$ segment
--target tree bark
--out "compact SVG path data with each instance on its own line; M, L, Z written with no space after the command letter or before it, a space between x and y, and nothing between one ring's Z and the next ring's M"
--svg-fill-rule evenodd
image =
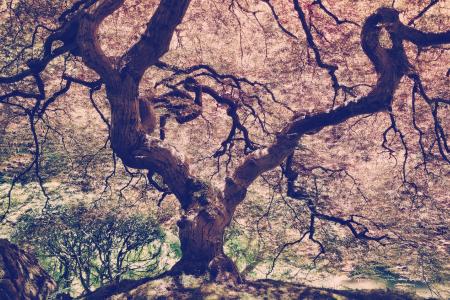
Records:
M10 300L18 299L29 300L34 300L47 299L50 294L56 290L56 284L52 278L40 267L36 258L20 249L15 245L4 239L0 239L0 293L1 299Z
M209 272L212 281L231 281L235 283L242 282L237 268L233 261L224 254L224 232L226 227L230 224L234 210L230 205L227 206L221 192L199 182L198 185L193 187L193 205L187 209L177 224L179 228L179 234L182 252L182 257L173 270L176 272L182 271L185 273L195 275L202 275Z

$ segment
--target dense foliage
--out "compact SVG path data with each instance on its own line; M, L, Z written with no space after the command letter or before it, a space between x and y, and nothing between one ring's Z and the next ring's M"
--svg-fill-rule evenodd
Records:
M118 212L89 209L82 205L68 207L64 206L56 207L42 215L40 212L29 212L22 215L19 219L12 237L14 241L31 249L58 284L60 291L68 292L73 291L76 284L80 284L85 293L97 287L116 282L123 278L139 278L151 275L160 270L159 260L164 235L152 217L141 214L125 215Z

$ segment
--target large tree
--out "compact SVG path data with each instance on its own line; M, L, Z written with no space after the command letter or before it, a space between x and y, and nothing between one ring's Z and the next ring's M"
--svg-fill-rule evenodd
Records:
M245 1L167 0L126 3L122 0L81 0L40 8L31 6L25 1L10 1L3 12L5 40L4 59L0 80L1 88L0 102L5 113L27 119L33 139L32 160L14 179L5 199L9 202L15 184L28 172L33 171L45 197L49 198L40 169L43 152L42 140L51 126L47 126L49 113L57 114L58 102L74 85L81 85L91 92L85 101L92 104L106 124L111 149L125 167L148 171L148 181L165 196L172 193L180 203L182 214L178 224L182 256L171 272L201 275L209 272L213 280L241 280L235 263L224 253L224 234L238 206L245 201L250 186L266 172L280 168L282 188L273 183L272 188L303 204L307 220L297 240L283 245L282 250L307 238L318 246L320 254L326 250L316 236L317 223L327 222L344 227L358 240L382 243L390 238L382 229L360 216L345 212L329 213L321 205L315 172L321 172L330 178L353 177L344 169L308 165L301 155L303 147L327 127L337 128L329 135L340 136L348 134L343 126L352 118L354 125L379 115L386 116L387 128L380 137L381 149L400 161L401 187L416 198L424 193L420 182L410 171L420 169L425 176L447 177L450 160L446 130L450 100L445 89L445 60L448 49L439 46L450 43L448 16L440 15L422 30L414 26L440 3L433 1L425 7L418 6L404 14L410 19L403 21L394 3L354 3L347 1L335 4L318 1ZM206 176L199 160L193 163L173 147L177 140L166 137L171 128L180 128L197 126L185 150L202 152L204 164L217 165L214 178ZM117 31L131 31L131 45L101 26L106 22ZM108 113L97 106L92 95L102 89L108 102ZM425 73L425 80L420 72L428 63L418 57L431 53L434 74ZM405 105L412 112L412 126L398 121L397 112L405 111ZM228 131L207 136L207 128L227 127ZM411 96L397 95L402 85L411 85ZM128 19L127 26L112 25L111 17ZM207 140L220 143L219 148L211 151ZM260 66L262 52L269 61L265 67ZM229 66L241 59L240 71ZM148 20L143 28L136 25L143 17ZM429 92L427 86L435 83L439 89ZM305 180L308 176L315 178L311 188ZM166 57L172 43L177 43L176 49ZM159 138L154 134L155 122L159 124ZM265 36L257 40L258 25ZM374 136L360 136L360 144ZM201 44L202 38L209 38L211 45ZM198 129L203 118L206 125ZM190 35L191 28L198 36Z

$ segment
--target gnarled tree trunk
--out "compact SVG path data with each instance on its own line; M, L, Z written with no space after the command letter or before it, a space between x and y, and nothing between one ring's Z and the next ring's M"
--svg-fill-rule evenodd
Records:
M184 212L182 218L178 223L181 246L183 253L181 260L174 266L173 271L199 275L209 272L212 280L231 280L239 283L240 279L236 265L224 254L223 241L225 228L229 225L236 206L244 200L248 188L255 179L263 173L274 168L284 161L294 150L302 136L315 133L326 127L341 123L355 116L390 110L393 95L401 79L409 70L409 64L403 46L403 41L408 40L420 46L446 43L450 43L450 33L424 33L404 25L400 22L397 11L391 8L382 8L367 18L362 28L361 39L362 48L371 61L378 76L378 80L371 92L357 100L329 111L303 117L294 118L278 135L274 144L247 157L226 182L224 192L209 186L190 174L188 165L160 141L150 139L141 124L139 109L139 84L146 69L155 64L168 49L175 27L181 22L190 1L186 0L161 0L160 5L152 17L139 41L124 54L125 67L119 70L112 67L110 62L99 47L96 32L101 21L124 2L120 0L106 0L92 10L90 18L81 18L77 36L77 44L76 53L82 57L85 63L99 74L106 87L106 92L111 108L111 147L127 166L158 173L179 201ZM379 39L382 26L388 29L393 46L388 50L380 45ZM304 18L299 2L294 0L294 7L299 14L300 20Z
M202 187L193 193L194 197L193 205L187 209L178 223L182 254L182 258L173 269L175 272L182 271L187 274L202 275L209 272L212 280L221 281L231 281L237 283L241 281L237 267L231 259L224 254L224 232L226 227L230 224L234 210L232 206L226 203L221 192L212 188Z

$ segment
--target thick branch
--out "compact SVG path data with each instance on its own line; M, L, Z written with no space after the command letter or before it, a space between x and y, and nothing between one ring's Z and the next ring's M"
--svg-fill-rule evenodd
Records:
M266 149L258 151L247 158L236 170L231 178L227 178L224 192L226 200L236 205L244 199L248 187L259 175L277 166L293 152L300 138L306 134L315 134L325 127L339 124L355 116L385 111L390 108L394 92L400 80L410 68L402 43L402 37L412 40L411 36L421 35L416 40L433 44L438 44L448 42L441 36L445 36L449 33L437 34L427 34L405 26L400 23L397 10L388 8L381 8L367 19L361 32L361 42L363 50L371 60L379 77L376 85L368 95L356 101L329 111L292 120L278 136L276 142ZM393 44L392 49L385 49L379 44L380 25L385 26L390 25L390 33Z
M423 32L414 28L403 25L402 24L399 31L400 37L413 43L421 47L425 47L435 45L446 44L450 43L450 30L443 32L439 33L427 32Z
M146 30L139 41L125 53L124 58L126 65L122 72L122 75L128 74L138 82L149 67L157 62L160 57L168 51L175 28L180 24L191 0L161 0L160 4L148 24Z
M148 141L148 142L133 153L134 157L132 161L125 161L128 166L141 169L144 168L160 174L163 178L164 182L175 195L180 202L183 208L189 207L194 180L192 176L190 175L188 165L178 156L176 152L170 150L170 146L160 145L158 140Z
M119 81L118 73L114 70L110 60L105 55L100 46L97 32L100 25L104 19L115 11L123 4L124 0L105 0L93 9L91 13L87 13L83 15L80 21L76 39L80 54L85 64L99 74L108 86L114 86L114 83Z

